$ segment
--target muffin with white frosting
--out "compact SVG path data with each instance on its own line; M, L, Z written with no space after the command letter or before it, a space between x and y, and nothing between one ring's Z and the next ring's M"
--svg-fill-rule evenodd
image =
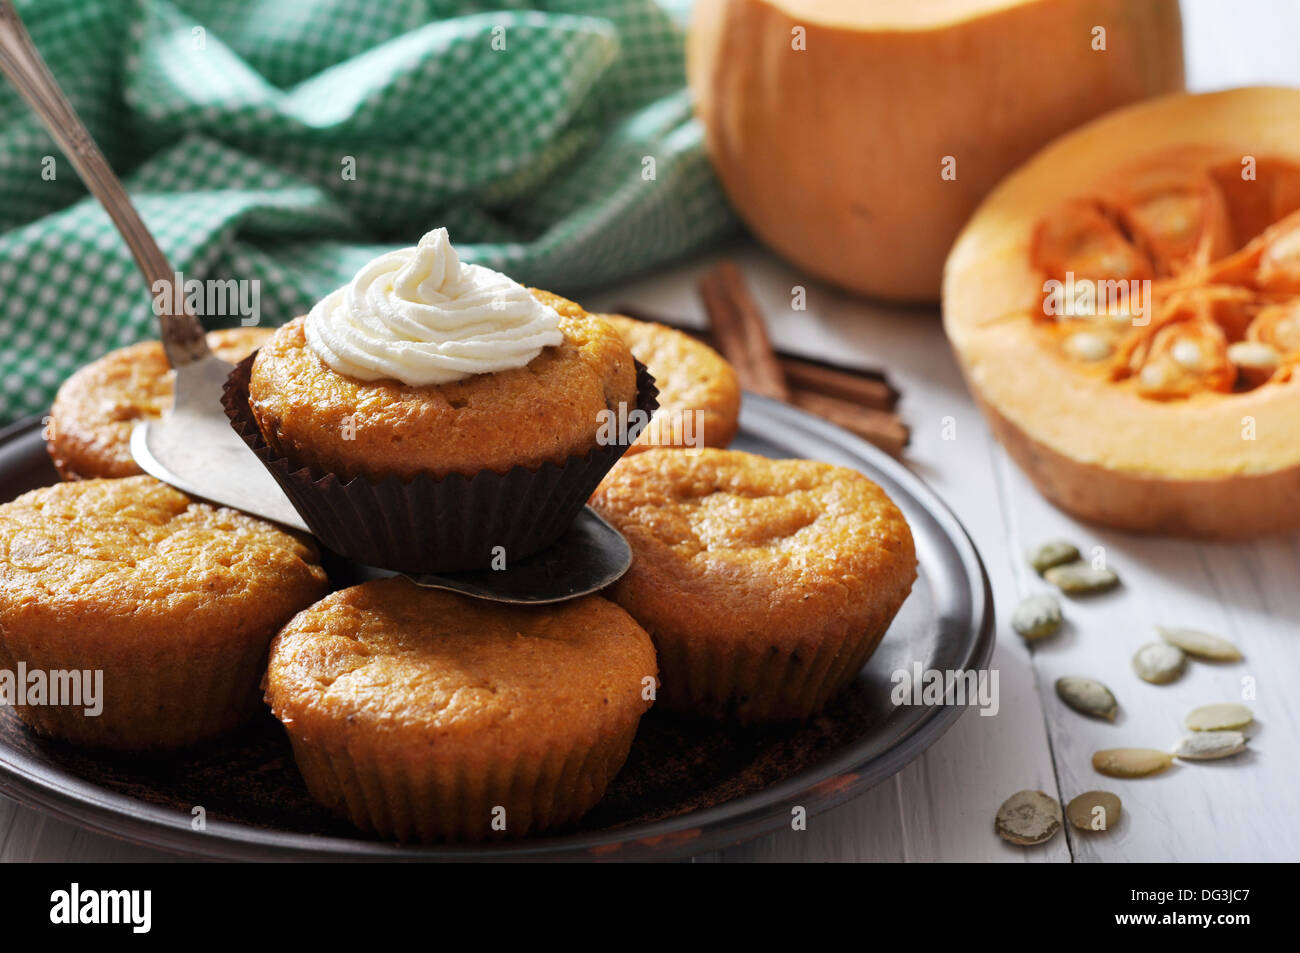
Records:
M265 462L283 461L285 488L314 532L331 548L364 562L409 571L442 571L488 566L495 555L521 559L553 540L573 520L588 494L636 436L635 428L610 427L611 421L648 421L637 366L616 330L569 300L521 285L492 269L460 262L445 229L436 229L414 247L388 253L363 266L351 283L323 298L307 316L286 324L262 347L247 370L247 398L234 394L233 411L251 415L250 444L265 442ZM439 531L425 521L453 529L461 543L432 541ZM403 528L400 541L391 538L396 524L422 526L423 543ZM339 501L321 497L347 487L347 513L338 513ZM533 512L518 512L525 493ZM526 523L523 535L503 523Z

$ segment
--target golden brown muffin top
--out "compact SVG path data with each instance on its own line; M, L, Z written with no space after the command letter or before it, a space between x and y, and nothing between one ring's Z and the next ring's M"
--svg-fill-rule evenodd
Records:
M306 342L302 317L287 324L263 347L254 363L250 384L250 404L267 441L287 455L346 477L361 475L376 481L392 474L407 480L424 471L440 477L452 471L471 475L485 468L503 472L517 465L536 467L546 462L562 463L571 455L583 455L595 446L602 411L636 407L635 369L630 351L612 328L571 301L532 288L535 298L559 312L563 344L546 349L525 367L471 377L450 384L415 387L391 379L368 382L338 374L321 361Z
M160 341L146 341L110 352L75 372L60 388L56 396L47 433L47 447L62 477L68 479L133 476L142 473L130 454L129 444L131 431L140 419L157 419L171 406L174 376ZM254 327L211 331L207 336L208 345L218 357L235 364L269 339L273 329Z
M313 545L269 523L234 510L199 502L146 475L115 480L85 480L36 489L0 507L0 625L21 615L25 628L44 626L53 637L91 641L101 637L106 652L125 639L188 639L196 646L218 645L233 631L268 630L326 591L326 578Z
M653 446L726 447L734 437L738 427L741 393L737 377L731 365L712 348L680 331L659 323L639 321L622 315L601 313L601 317L615 328L636 358L648 368L659 390L659 407L654 424L643 433L628 452L639 453ZM685 415L699 411L699 418L688 422Z
M397 576L338 591L295 617L272 642L265 695L274 713L300 736L323 746L392 745L398 750L427 745L430 757L504 759L527 751L550 750L557 738L581 740L624 727L647 709L642 680L658 674L654 651L648 636L626 612L596 595L552 606L507 606L422 588Z
M730 640L768 639L784 644L817 638L828 629L892 617L917 576L913 539L904 517L880 487L856 471L810 460L774 460L738 451L707 449L694 453L655 449L619 461L592 497L592 506L626 536L634 552L633 566L614 588L614 597L654 634L659 623L677 629L697 627L702 637Z

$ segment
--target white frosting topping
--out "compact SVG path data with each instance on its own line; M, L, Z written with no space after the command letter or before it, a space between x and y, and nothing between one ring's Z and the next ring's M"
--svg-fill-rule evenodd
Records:
M526 288L499 272L481 266L461 263L444 227L423 235L417 246L387 253L366 264L347 285L326 296L313 307L304 323L307 342L317 356L335 372L363 380L395 379L410 386L441 385L471 376L526 366L547 347L562 343L558 312L536 300Z

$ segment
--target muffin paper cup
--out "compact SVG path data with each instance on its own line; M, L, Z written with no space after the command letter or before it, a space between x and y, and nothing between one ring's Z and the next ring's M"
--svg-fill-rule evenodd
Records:
M272 634L242 643L234 639L227 653L207 653L199 659L182 640L162 651L128 657L110 665L75 646L50 645L48 640L30 640L25 633L11 630L0 647L0 665L13 671L20 659L32 670L53 671L103 670L103 711L97 716L85 716L84 706L15 705L16 715L39 734L91 749L139 752L175 750L219 737L245 724L259 710L259 680L265 667L266 645Z
M249 403L249 384L255 353L239 363L226 381L222 403L234 429L271 473L316 537L326 548L362 564L410 573L440 573L491 567L495 547L503 547L508 561L524 559L554 542L572 523L607 472L623 455L645 426L629 427L625 443L598 445L583 456L572 456L560 466L549 462L535 468L516 466L502 474L487 469L470 477L453 473L439 479L423 474L405 482L394 476L375 482L359 476L345 482L335 474L287 456L270 446L258 427ZM636 361L637 407L648 421L657 407L658 390L645 366Z
M890 622L826 639L811 653L757 651L748 646L709 647L689 638L657 632L654 637L660 668L660 687L656 704L664 709L746 724L805 720L821 712L833 696L850 683L879 644Z
M312 798L359 828L398 842L475 842L498 838L515 838L576 822L599 801L627 758L637 726L636 720L626 727L580 743L527 754L493 768L467 764L439 764L434 759L396 757L361 744L329 749L297 736L293 725L286 725L297 765ZM504 809L505 830L494 829L492 822L496 809Z

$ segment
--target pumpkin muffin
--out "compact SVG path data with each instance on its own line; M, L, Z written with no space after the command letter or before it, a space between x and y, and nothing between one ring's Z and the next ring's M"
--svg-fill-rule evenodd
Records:
M619 462L592 498L593 507L626 536L635 556L631 568L610 593L651 634L658 652L662 684L657 701L669 708L748 723L809 717L852 680L878 644L917 578L913 539L903 515L878 486L856 471L806 460L773 460L737 451L706 449L691 455L656 448Z
M636 373L632 356L615 330L571 301L534 289L534 298L558 312L562 344L545 349L527 365L438 385L412 386L393 379L361 380L333 371L308 345L305 318L298 318L281 328L257 354L249 381L250 406L265 441L280 454L346 480L359 475L375 483L393 475L403 482L423 473L439 478L454 472L470 476L486 469L501 473L515 466L535 468L586 454L596 446L603 412L636 407Z
M659 390L659 409L649 428L645 429L627 452L632 455L655 446L687 448L726 447L735 436L738 428L741 392L735 371L721 355L707 345L676 329L657 323L640 321L616 314L597 315L614 327L637 359L648 368Z
M131 432L138 420L159 418L171 405L174 377L160 341L146 341L110 352L74 373L60 388L56 396L46 434L47 449L61 477L66 480L133 476L143 473L132 458L129 446ZM207 335L208 345L217 356L232 363L238 362L262 345L272 334L271 328L243 327L213 331Z
M254 358L240 363L226 383L222 404L236 431L268 469L322 545L359 563L410 573L438 573L489 568L503 554L514 563L548 547L572 525L598 483L636 438L656 406L654 384L612 327L571 301L524 286L486 266L462 263L444 227L425 234L415 246L386 252L360 268L351 281L318 301L307 315L280 329Z
M577 820L597 802L626 759L641 715L650 707L657 670L650 638L622 609L597 595L545 608L506 606L419 587L398 576L339 591L296 616L273 640L264 686L266 700L287 730L300 771L312 796L361 828L398 841L475 840L498 836L516 837Z
M52 685L55 672L103 673L98 705L76 704L17 704L18 716L39 733L87 747L136 751L177 748L213 738L242 725L258 708L258 683L270 638L288 619L326 593L326 578L311 544L254 517L194 500L149 476L85 480L36 489L0 507L0 668L44 672Z

